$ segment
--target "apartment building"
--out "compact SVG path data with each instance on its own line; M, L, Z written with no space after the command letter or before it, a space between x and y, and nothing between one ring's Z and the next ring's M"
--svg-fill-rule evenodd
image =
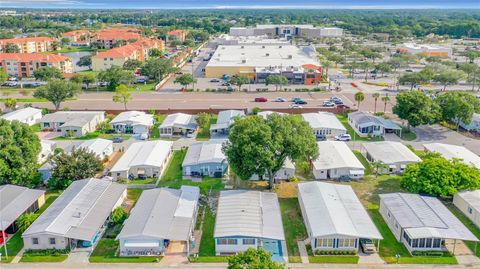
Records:
M68 32L65 32L62 36L62 38L68 38L69 40L69 44L72 46L89 46L90 42L90 32L87 30L81 29L83 30L76 30Z
M96 55L92 56L92 69L95 71L102 71L107 69L113 66L122 66L128 60L136 59L143 62L148 59L149 53L150 50L155 49L163 50L164 48L163 41L154 39L145 38L141 38L135 42L103 52L98 52Z
M47 66L50 67L54 67L60 69L62 73L67 74L73 72L72 62L70 58L63 56L54 54L26 53L0 53L0 68L4 68L9 76L20 77L32 77L35 70L39 68Z
M55 39L48 37L29 37L25 38L0 39L0 51L4 51L4 48L9 44L14 44L18 46L20 53L39 53L54 50L53 43Z
M167 35L168 41L176 40L182 42L184 42L186 39L187 31L179 29L175 30L174 30L167 32Z
M91 42L94 42L98 43L100 48L109 49L113 48L118 41L124 41L128 42L134 40L139 40L141 37L140 30L136 28L108 28L95 33L91 36Z

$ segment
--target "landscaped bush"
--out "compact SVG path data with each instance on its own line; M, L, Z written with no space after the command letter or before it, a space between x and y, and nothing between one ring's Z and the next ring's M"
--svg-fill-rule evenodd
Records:
M356 255L357 253L357 251L355 250L315 250L315 255Z
M257 88L256 91L259 92L267 92L268 90L268 88Z
M444 257L449 257L453 255L447 251L442 251L431 250L427 251L413 251L412 254L414 256L427 256Z

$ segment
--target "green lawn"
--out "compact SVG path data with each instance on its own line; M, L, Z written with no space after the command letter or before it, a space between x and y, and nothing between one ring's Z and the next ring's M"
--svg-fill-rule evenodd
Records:
M88 133L87 134L81 137L75 137L71 138L67 137L57 137L52 140L89 140L99 138L108 139L112 139L115 137L121 137L125 140L127 140L131 138L131 135L127 134L103 134L97 131L92 132Z
M202 235L199 251L199 257L210 258L215 256L215 246L214 235L215 217L212 212L210 208L204 206L204 215Z
M40 214L42 214L55 200L59 197L62 192L63 191L56 190L52 190L54 191L47 191L45 195L45 202L43 206L39 209L37 213Z
M13 235L7 243L8 259L5 258L5 248L3 245L0 250L1 256L1 262L4 263L10 263L17 254L23 247L23 240L20 234L18 232L14 235Z
M150 138L153 139L158 139L160 138L160 134L159 129L158 127L162 124L165 119L167 115L163 114L158 114L160 115L155 115L155 123L151 131Z
M352 256L309 256L308 258L310 263L327 263L346 264L357 264L359 259L360 258L356 255Z
M183 150L178 150L174 151L167 168L165 172L163 174L161 180L161 184L162 182L166 183L174 181L181 180L182 178L182 163L185 157L187 150L187 149Z
M290 262L301 262L297 242L299 240L303 240L307 238L307 234L300 208L297 198L281 198L279 200L282 216L287 248Z
M357 158L362 164L365 168L365 175L369 175L372 174L372 168L370 164L367 159L363 156L361 152L357 150L353 150L354 155L357 157Z
M402 130L400 138L403 140L408 141L412 141L416 139L416 134L411 130L406 129L408 128L402 127Z
M478 238L480 238L480 229L466 216L454 205L450 202L444 204L446 204L446 205L450 210L467 228ZM473 253L475 250L475 242L468 241L464 241L464 242L472 251ZM477 247L476 256L480 258L480 247Z
M357 134L355 132L348 122L348 118L346 115L336 114L337 117L347 130L347 133L351 135L352 141L382 141L383 139L384 138L380 136L376 137L361 137Z
M208 124L205 126L204 126L205 128L200 127L197 134L196 139L197 140L209 140L210 138L210 125L216 123L217 119L217 115L215 114L211 114Z
M155 184L157 180L157 178L149 178L145 179L138 179L130 180L129 179L128 184Z
M130 200L137 201L143 191L143 189L132 188L128 188L127 191L127 199Z
M102 238L98 243L96 247L92 253L89 259L90 263L151 263L158 262L162 258L161 256L147 257L117 257L116 254L119 247L119 242L114 239L108 239Z
M68 258L68 254L56 255L44 255L24 254L20 260L21 263L40 263L44 262L51 263L58 263L62 262Z
M89 51L93 51L95 50L91 48L86 46L82 46L78 47L63 47L59 50L53 51L50 53L61 53L76 52Z
M134 92L138 92L153 91L157 83L155 82L148 82L150 83L142 84L132 84L128 87L129 91Z
M194 258L190 258L190 262L195 263L224 263L228 262L228 256L206 256L208 257L202 256L201 256Z

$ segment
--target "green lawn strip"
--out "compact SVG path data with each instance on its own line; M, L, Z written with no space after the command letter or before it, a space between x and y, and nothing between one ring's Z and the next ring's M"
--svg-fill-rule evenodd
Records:
M92 132L86 134L86 135L79 137L71 137L73 138L67 137L57 137L52 140L89 140L99 138L108 139L112 139L115 137L120 137L124 139L125 140L127 140L131 138L131 135L125 134L103 134L97 131Z
M357 264L359 259L360 258L356 255L354 256L309 256L308 258L310 263L327 263L346 264Z
M155 184L157 180L156 178L149 178L145 179L138 179L130 180L129 179L128 184Z
M399 261L397 262L400 264L459 264L454 256L448 257L421 257L415 256L417 257L400 257ZM397 259L394 257L387 257L389 258L384 258L387 262L388 263L396 263Z
M416 139L416 134L411 130L406 129L408 128L402 127L402 130L400 138L403 140L408 141L412 141Z
M91 48L86 46L80 46L78 47L63 47L60 49L55 51L47 52L50 53L61 53L78 52L91 52L95 50Z
M300 208L297 198L281 198L279 200L282 216L287 248L289 257L292 257L292 260L297 260L295 257L300 255L297 243L298 240L303 240L307 238L307 234Z
M445 202L445 204L450 210L477 238L480 238L480 229L466 216L456 207L451 203L449 202ZM470 248L472 252L475 252L475 242L469 241L464 241L465 244ZM480 247L477 247L476 256L480 258Z
M39 263L43 262L50 263L59 263L64 261L68 258L68 254L56 255L30 255L24 254L20 260L21 263Z
M384 138L380 136L372 137L361 137L356 133L355 132L348 122L348 118L346 115L342 115L338 114L336 115L339 120L344 126L346 128L348 135L349 133L353 141L382 141L383 139Z
M291 263L302 263L301 258L300 256L289 256L288 258L288 262Z
M133 188L128 188L127 191L127 199L130 200L137 201L143 191L143 189Z
M117 257L116 254L119 247L119 242L114 239L110 239L102 238L98 243L94 250L90 256L89 261L93 263L149 263L158 262L161 258L160 256L144 257Z
M51 102L46 99L42 98L12 98L14 99L18 102L28 103L35 102ZM72 101L77 100L77 98L68 98L67 101ZM0 98L0 102L4 102L4 101L9 98Z
M190 257L190 262L195 263L224 263L228 262L228 256L203 256L205 257L200 256L199 257L191 258Z
M51 191L47 191L45 194L45 202L43 206L39 209L37 213L40 214L42 214L57 198L61 195L62 191L57 190L53 190Z
M143 84L144 83L135 84L131 84L128 88L129 91L134 92L141 92L152 91L154 90L157 83L155 82L151 82L153 83L149 83Z
M398 242L394 235L391 231L381 215L378 209L369 209L368 211L373 221L378 229L382 235L383 239L380 243L380 251L379 253L381 257L395 257L396 254L398 254L402 257L409 257L411 256L407 249L402 243Z
M40 123L37 123L35 124L30 127L32 130L32 131L37 132L41 132L41 128Z
M2 246L0 250L1 256L1 262L4 263L10 263L13 259L23 247L23 240L20 234L18 232L15 234L8 240L7 245L8 258L6 258L5 253L5 246Z
M186 148L185 150L177 150L173 152L173 155L170 160L168 166L166 170L163 174L160 183L164 182L165 183L183 179L182 178L182 164L184 159L187 152Z
M156 139L160 138L159 126L162 124L165 119L167 115L163 114L158 114L160 115L155 115L155 123L151 131L150 138Z
M210 208L206 206L204 209L204 218L203 222L202 235L199 250L199 257L209 258L211 257L215 257L215 242L214 235L215 217Z
M217 122L217 115L213 115L213 113L206 127L204 128L199 128L196 138L196 140L209 140L210 138L210 128L211 124L213 124Z
M357 150L353 150L354 155L357 157L357 158L362 164L365 168L365 175L368 175L372 174L372 168L370 164L366 158L365 158L361 152Z

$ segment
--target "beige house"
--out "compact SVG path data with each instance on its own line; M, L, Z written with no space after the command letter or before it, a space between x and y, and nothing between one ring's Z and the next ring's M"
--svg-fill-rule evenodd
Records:
M453 204L469 218L476 226L480 228L480 190L475 190L471 191L467 191L459 192L454 196L453 200Z
M40 124L42 131L46 131L61 132L61 136L65 136L80 137L85 135L96 130L97 125L105 120L105 112L101 111L58 111L58 112L47 114L40 120Z

